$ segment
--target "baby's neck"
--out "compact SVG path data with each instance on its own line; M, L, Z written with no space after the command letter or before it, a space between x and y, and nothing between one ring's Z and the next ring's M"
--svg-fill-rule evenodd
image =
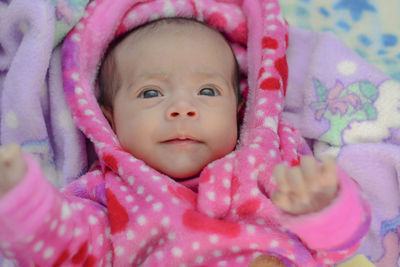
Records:
M200 177L193 177L193 178L182 180L184 181L176 180L176 181L181 184L185 186L193 191L197 193L198 189L198 186Z

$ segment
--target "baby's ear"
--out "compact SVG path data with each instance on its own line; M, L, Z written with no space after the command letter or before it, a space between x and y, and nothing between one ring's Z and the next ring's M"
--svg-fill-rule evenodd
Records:
M100 107L105 117L109 123L113 130L115 130L114 128L113 115L112 108L101 105Z

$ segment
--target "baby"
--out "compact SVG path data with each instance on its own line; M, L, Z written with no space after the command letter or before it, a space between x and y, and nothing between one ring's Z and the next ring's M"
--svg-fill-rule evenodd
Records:
M123 150L146 163L150 167L180 183L187 184L196 191L197 177L207 165L225 156L234 150L238 139L238 112L242 106L239 88L239 69L232 49L221 33L199 22L193 20L173 18L160 20L147 24L120 38L112 44L99 72L100 95L99 100L100 107L115 133ZM290 215L306 215L319 212L332 203L340 190L336 167L333 160L328 160L321 165L309 156L302 158L299 166L289 167L283 164L276 165L274 175L278 188L271 198L275 205ZM5 198L22 183L30 168L16 145L8 145L1 148L0 157L0 199ZM84 253L87 260L95 261L106 260L101 254L89 259L92 251L74 246L75 252L66 249L68 244L55 241L51 248L58 247L47 254L51 264L59 263L74 262L74 253ZM252 262L250 266L281 266L282 262L273 257L261 256ZM108 217L119 216L111 212L105 216L100 217L91 222L103 221L106 226ZM25 258L22 262L30 262L26 255L12 255L17 259ZM118 247L118 241L111 239L112 247ZM128 258L120 262L132 264L133 260ZM172 250L175 256L180 254L179 250ZM113 255L117 257L121 251L117 250ZM115 228L111 227L111 233L115 234ZM109 249L110 245L100 252ZM111 194L107 194L109 202ZM101 238L101 244L106 241ZM133 221L138 218L130 217Z
M106 117L114 130L123 149L145 162L151 167L175 179L191 179L197 176L206 165L228 154L235 148L237 140L237 129L239 98L238 66L234 55L229 45L220 33L194 20L182 19L164 19L138 29L116 44L104 61L99 80L101 91L99 102ZM321 209L333 199L337 190L337 182L335 164L331 161L319 167L312 157L304 157L299 167L288 168L284 164L276 166L275 175L280 189L273 198L276 204L288 212L299 214ZM0 196L22 179L24 167L22 157L17 148L13 145L2 149L1 155L3 163Z
M101 71L100 80L101 95L100 102L104 113L115 132L122 147L136 157L143 160L150 166L173 178L180 179L196 176L207 164L230 153L235 147L237 139L237 130L238 76L238 68L229 45L219 33L193 21L180 19L157 22L141 28L130 34L110 52Z
M235 147L237 140L237 126L240 94L239 87L239 69L233 52L223 36L217 31L194 20L182 19L165 19L140 28L116 45L105 60L100 76L100 103L104 113L117 135L122 147L127 151L150 166L174 179L184 179L196 177L206 165L230 153ZM336 173L333 161L320 168L313 159L306 157L300 167L293 168L289 171L285 165L279 165L276 170L276 177L281 189L274 197L276 204L283 206L286 211L300 214L323 208L333 199L337 189ZM313 201L316 196L319 201Z

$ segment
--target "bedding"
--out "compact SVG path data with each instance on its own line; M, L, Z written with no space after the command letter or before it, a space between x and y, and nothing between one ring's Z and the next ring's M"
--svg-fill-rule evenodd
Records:
M328 154L336 157L340 166L360 184L371 204L373 214L371 231L354 259L358 260L361 256L378 266L399 266L400 201L399 172L400 116L399 112L400 88L399 84L400 78L400 21L398 17L400 2L395 0L280 0L282 10L290 25L290 40L288 53L289 77L284 113L288 120L301 131L318 158ZM58 187L66 185L86 171L90 160L91 150L81 132L75 127L63 94L61 71L61 57L60 48L63 38L72 27L85 15L84 10L89 1L67 0L40 1L34 4L29 0L0 0L0 117L1 121L0 136L1 143L16 142L22 145L23 151L32 153L44 169L47 178ZM343 51L350 59L332 65L333 57L330 48ZM330 72L330 76L322 77L320 70ZM308 48L323 48L302 54ZM319 61L311 60L319 53ZM335 32L336 37L327 32Z
M400 1L396 0L387 0L383 1L377 0L280 0L282 11L290 25L319 32L324 32L329 31L333 32L348 46L369 62L384 72L388 74L394 79L400 81Z
M60 43L62 39L83 15L87 0L74 0L42 1L20 0L6 1L2 0L0 4L0 90L1 94L0 119L0 140L1 144L12 142L20 143L24 152L32 153L39 162L50 180L58 186L63 186L79 176L87 167L85 140L82 135L75 127L65 100L62 84Z
M40 164L48 179L59 188L80 176L87 168L87 156L84 137L75 127L67 105L65 99L62 85L60 44L63 38L83 15L88 0L42 0L38 1L24 0L0 0L0 130L0 144L15 142L20 144L24 152L31 153ZM11 263L0 258L0 265L7 266Z
M395 0L381 1L373 0L281 0L282 10L293 30L295 26L310 30L293 31L303 38L291 38L292 42L288 52L289 64L289 84L285 107L285 113L293 125L297 127L312 146L315 155L320 158L327 154L336 157L340 166L359 182L371 203L373 218L370 233L360 249L357 260L368 260L378 266L400 266L399 252L400 214L399 170L400 118L399 114L400 102L400 67L400 19L398 15L400 8L400 2ZM336 58L335 47L344 45L336 41L332 33L342 40L344 44L369 63L389 75L392 79L377 79L378 74L372 66L359 68L360 64L352 60L346 60L333 67ZM307 48L314 49L313 53L321 53L325 55L324 60L317 62L311 61L301 55ZM330 82L321 82L322 73L321 68L330 73ZM325 51L316 51L316 44L324 43ZM304 63L319 65L316 67L308 66L305 71L299 73L299 69L305 69ZM339 79L335 73L342 73L347 78ZM356 77L358 72L364 74L367 78ZM358 261L351 266L366 266Z

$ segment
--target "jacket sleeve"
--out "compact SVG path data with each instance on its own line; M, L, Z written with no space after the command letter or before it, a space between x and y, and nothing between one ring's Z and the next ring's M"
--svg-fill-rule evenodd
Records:
M97 263L110 261L112 256L109 238L109 229L105 207L91 200L62 194L45 179L37 163L33 158L25 156L28 171L25 178L12 190L5 195L0 201L0 251L6 257L15 261L21 266L56 266L66 263L78 265L91 265ZM84 176L85 182L89 179L102 179L100 174L98 178L90 173Z

